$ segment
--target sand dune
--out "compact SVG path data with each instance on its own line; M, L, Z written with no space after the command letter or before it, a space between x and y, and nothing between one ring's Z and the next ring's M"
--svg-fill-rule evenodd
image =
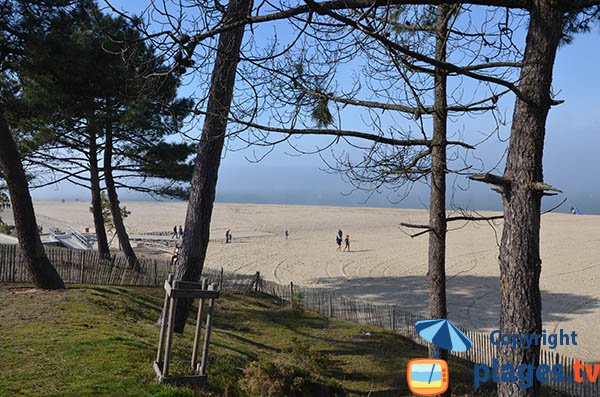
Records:
M400 222L424 223L428 214L421 210L332 207L230 204L217 204L213 215L212 232L207 261L209 266L245 273L261 272L264 277L283 283L290 282L333 289L342 294L358 297L372 302L395 304L403 310L425 313L428 293L425 281L427 254L427 236L411 238L398 226ZM578 346L562 346L559 351L582 359L600 361L600 345L597 328L600 317L600 290L597 285L600 272L600 217L546 214L542 222L542 260L543 320L548 332L559 329L578 332ZM461 326L483 330L497 329L499 314L498 247L502 227L492 228L486 223L452 224L452 228L460 228L448 234L447 261L449 318ZM132 214L126 220L130 233L168 231L185 221L186 203L129 202L125 204ZM87 202L35 202L36 210L41 223L47 226L68 223L82 230L93 225ZM336 253L335 236L338 227L351 236L352 253ZM223 244L224 234L229 227L234 237L233 244ZM290 235L286 242L283 234L287 228Z

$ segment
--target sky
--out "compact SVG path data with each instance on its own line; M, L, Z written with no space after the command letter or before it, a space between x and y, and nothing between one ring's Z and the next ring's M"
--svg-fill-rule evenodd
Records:
M598 45L599 32L596 28L592 33L577 35L573 43L559 48L554 71L553 89L557 99L563 99L564 103L551 109L548 119L544 158L544 174L546 182L562 189L564 193L556 197L544 199L543 208L550 208L567 198L561 210L565 211L574 205L584 213L600 214L600 186L597 174L600 170L600 115L599 109L600 75L597 71L600 60ZM327 167L318 155L295 155L289 145L282 144L258 163L247 161L253 154L250 150L226 152L222 160L217 188L217 202L265 203L422 208L427 208L428 188L425 184L416 184L402 201L397 193L386 189L373 193L357 192L337 174L326 172ZM464 179L450 176L448 182L454 193L448 200L450 205L473 209L501 209L500 197L486 185L468 182ZM88 200L89 193L81 189L62 184L33 191L33 199L73 199ZM460 131L464 134L480 134L489 129L490 120L485 118L461 120L449 123L449 131ZM507 144L494 139L477 148L477 156L485 159L485 167L489 167L501 159ZM115 1L114 4L134 12L145 2L133 1ZM348 128L358 122L352 112L345 112L343 125ZM121 192L122 200L150 199L140 194ZM311 148L321 141L305 136L299 143L304 147ZM514 98L505 101L509 122ZM509 125L500 133L505 139L508 135ZM495 172L501 174L503 170L502 164ZM340 154L343 147L334 149Z

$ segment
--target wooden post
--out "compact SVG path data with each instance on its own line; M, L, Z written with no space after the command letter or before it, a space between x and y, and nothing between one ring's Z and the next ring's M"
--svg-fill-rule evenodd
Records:
M199 367L198 371L201 376L205 374L208 357L208 353L211 334L212 326L212 319L214 312L214 305L215 299L210 297L209 302L206 323L205 336L200 367ZM208 290L214 290L214 284L211 284L208 288Z
M328 296L328 317L333 317L333 312L332 297L331 292Z
M223 288L223 279L224 271L223 267L221 267L220 272L219 282L218 286L218 290L221 291ZM203 284L203 289L205 289L205 287Z
M154 286L158 286L157 268L157 261L154 261Z
M80 271L80 284L84 284L84 266L83 262L81 262Z
M394 330L396 329L396 309L395 305L392 305L391 310L391 329Z
M191 367L194 371L197 367L198 348L200 340L200 336L202 324L202 320L204 308L204 302L205 304L203 297L199 301L199 306L197 316L195 335L192 352ZM202 290L206 290L208 285L208 280L203 278L202 283Z
M175 304L175 300L173 297L169 297L169 312L167 329L166 342L163 364L162 373L163 377L168 377L169 361L171 353L172 343L173 330L174 326L174 319L176 307Z
M164 349L165 334L167 325L167 313L169 298L165 291L165 297L162 314L162 319L159 338L159 342L156 360L157 365L162 363L161 359ZM173 274L168 274L168 282L171 283L173 282L174 276Z

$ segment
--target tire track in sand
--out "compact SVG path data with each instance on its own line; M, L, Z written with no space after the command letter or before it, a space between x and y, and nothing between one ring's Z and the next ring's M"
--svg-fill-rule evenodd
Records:
M476 304L480 302L481 299L486 297L491 294L495 292L493 291L488 291L488 292L473 298L468 306L467 305L466 311L466 315L467 319L470 324L470 328L476 330L477 330L481 328L480 324L479 327L473 320L471 316L471 309L473 309Z
M356 264L357 262L356 260L352 260L348 262L345 262L347 263L341 265L341 271L344 277L348 278L349 279L353 277L349 276L346 270L349 266Z
M282 283L280 278L279 278L277 273L281 266L286 260L287 262L287 258L285 258L277 264L273 270L273 275L276 281L281 284Z
M373 274L376 269L386 264L388 264L396 261L396 257L392 259L386 260L378 263L369 270L369 277L375 277Z
M272 254L265 257L245 264L238 267L231 271L235 272L253 265L264 260L272 258L278 255L279 254Z

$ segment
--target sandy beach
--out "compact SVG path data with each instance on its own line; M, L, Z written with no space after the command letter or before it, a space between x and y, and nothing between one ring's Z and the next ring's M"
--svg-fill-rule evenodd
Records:
M265 278L284 283L288 282L331 289L340 294L357 297L376 303L396 304L402 310L425 313L428 295L425 280L427 257L427 236L412 238L398 225L402 222L426 223L427 212L422 210L276 205L216 204L212 223L207 265L245 273L260 271ZM557 350L570 356L591 361L600 361L600 344L597 327L600 317L600 289L598 285L600 270L600 216L545 214L542 221L541 247L543 266L541 280L544 326L548 333L560 330L578 332L577 346L560 346ZM449 318L458 325L471 329L488 330L496 329L499 317L499 274L497 261L501 224L494 228L484 222L466 224L451 223L447 246L447 279ZM184 224L186 204L181 202L124 202L131 214L126 220L129 233L168 232L176 225ZM35 205L39 223L46 227L71 225L80 230L94 229L88 202L65 202L37 201ZM350 236L352 252L336 252L335 235L339 227ZM233 244L223 244L226 229L232 229ZM283 235L289 229L289 240Z

